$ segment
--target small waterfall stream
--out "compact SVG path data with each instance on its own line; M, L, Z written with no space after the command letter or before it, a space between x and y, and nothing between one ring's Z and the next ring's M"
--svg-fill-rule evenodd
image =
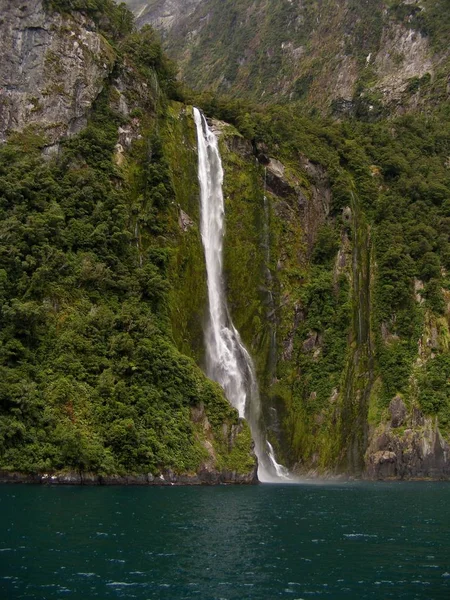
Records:
M207 375L221 385L228 400L238 410L240 418L246 418L250 426L255 444L255 450L258 460L258 478L263 481L289 480L287 470L275 460L273 448L267 439L262 420L259 392L253 362L232 322L227 305L223 277L223 247L224 225L223 172L217 137L209 128L204 115L194 107L194 117L197 130L198 150L198 176L200 187L201 219L201 235L204 248L207 274L209 315L205 329L206 369Z

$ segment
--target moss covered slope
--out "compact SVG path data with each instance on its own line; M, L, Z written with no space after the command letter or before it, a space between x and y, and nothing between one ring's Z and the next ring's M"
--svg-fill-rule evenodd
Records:
M450 140L445 111L429 119L411 117L372 125L328 123L299 117L294 108L273 107L262 111L240 103L220 102L204 98L205 109L233 123L212 122L221 133L221 145L224 162L227 228L225 259L229 300L233 317L255 359L261 387L266 423L279 456L295 470L320 473L339 472L385 476L448 476L448 464L439 458L447 448L449 396L445 390L448 320L446 268L448 241L446 214L449 193L448 156ZM422 428L430 428L432 441L420 446ZM399 424L392 416L400 399L404 406ZM394 433L399 440L397 453L392 450ZM386 458L390 467L380 466Z

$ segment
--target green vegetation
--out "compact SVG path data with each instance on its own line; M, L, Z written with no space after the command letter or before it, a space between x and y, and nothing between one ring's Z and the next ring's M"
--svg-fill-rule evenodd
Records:
M118 40L131 33L134 26L134 20L125 3L116 4L113 0L44 0L44 5L47 10L59 12L65 14L76 12L80 12L94 20L97 25L106 35L114 40Z
M116 111L117 91L109 82L93 108L88 126L76 137L63 141L59 158L45 161L41 153L46 141L31 129L13 136L0 149L0 293L0 469L36 472L68 469L104 473L156 473L168 467L179 473L195 472L210 456L190 412L203 405L216 447L216 466L238 471L252 468L251 441L246 426L233 447L228 438L231 427L238 424L238 418L215 383L208 381L194 361L176 349L172 327L174 316L170 300L172 276L180 278L183 268L177 261L178 248L183 246L178 221L179 187L173 182L170 146L163 145L170 125L168 97L175 94L174 73L149 27L140 34L132 32L121 40L115 69L119 70L123 59L134 69L135 87L127 92L136 106L140 101L146 112L135 109L128 118ZM119 127L140 118L140 134L124 158L115 156ZM104 14L104 3L53 3L54 8ZM153 82L147 95L142 97L142 82Z
M426 317L439 320L447 311L446 294L448 261L447 203L450 197L448 158L450 151L450 131L445 108L431 116L406 116L390 122L364 123L349 120L341 124L298 116L295 107L258 107L242 101L227 100L204 94L194 99L208 113L233 124L237 130L225 130L223 145L227 207L226 265L229 297L234 318L254 356L258 370L267 421L270 429L270 406L275 407L285 422L279 452L284 452L285 460L327 468L338 463L342 468L361 469L370 404L371 420L383 418L383 411L396 394L401 393L409 406L417 402L426 414L437 414L445 433L448 424L445 385L433 405L426 399L437 387L424 386L429 368L441 372L442 382L446 376L444 362L449 343L444 343L445 327L418 377L418 388L412 379ZM266 191L270 210L264 212L264 167L256 167L252 158L235 152L241 134L269 156L275 156L285 164L285 188L277 193ZM328 188L333 191L328 213L317 226L312 224L298 202L299 196L317 211L324 197L312 198L311 191L318 181L303 165L305 156L326 168ZM266 255L265 228L268 228L270 254ZM346 218L344 208L351 207L351 217ZM423 289L415 293L415 285Z
M197 150L196 133L191 109L175 103L169 107L164 124L163 143L170 165L177 204L187 217L189 221L173 252L168 275L171 282L169 297L174 339L178 348L184 353L194 358L198 365L203 363L203 327L207 295L204 253L199 230L199 193L197 171Z
M167 308L167 248L156 245L138 251L131 230L133 202L129 188L110 160L117 132L111 114L97 114L88 129L76 139L68 141L58 164L45 164L36 152L24 151L20 138L1 149L2 238L8 239L1 256L2 292L1 334L2 338L1 434L2 465L25 471L67 467L108 472L146 472L168 466L179 471L195 471L205 451L193 442L193 429L189 409L202 401L219 422L235 417L217 389L206 380L194 363L178 353L171 342ZM165 232L170 181L163 182L168 176L155 157L146 174L148 189L140 213L148 222L148 234Z
M446 353L437 356L426 364L420 375L420 393L419 397L420 405L427 414L439 415L439 420L442 425L447 428L450 424L450 392L449 388L450 372L450 356Z
M33 472L66 469L106 473L195 472L203 462L213 460L219 469L248 472L253 466L250 431L226 401L219 387L203 376L203 322L206 297L205 269L200 237L195 129L189 104L199 105L208 116L224 121L220 143L225 170L226 225L225 262L227 292L233 319L255 360L268 434L283 462L304 468L360 471L369 431L386 419L390 400L399 393L407 406L436 417L444 435L450 436L449 356L450 240L450 113L445 103L424 113L383 120L385 107L374 87L376 73L365 57L379 48L382 31L382 3L348 2L346 50L364 70L358 81L355 117L339 122L306 114L295 104L257 106L251 102L184 90L151 27L136 33L127 9L108 0L47 0L48 8L67 14L79 10L95 21L108 41L116 67L92 110L88 126L77 136L62 142L58 158L43 159L46 140L33 128L11 136L0 152L0 468ZM244 3L234 0L219 27L213 18L209 77L223 75L222 84L235 82L237 92L247 87L278 94L274 81L285 82L291 77L285 50L279 43L283 31L292 26L297 8L281 1L260 30L274 51L252 46L255 60L239 63L258 18L258 1L251 6L245 26L236 24ZM293 40L311 50L311 65L295 74L295 101L307 101L315 92L323 64L306 31L317 22L317 2L302 2L302 20ZM426 14L402 3L390 3L389 18L403 22L412 16L436 43L443 35L436 17L439 3L429 0ZM410 79L406 94L434 94L446 82L428 74ZM234 27L238 36L229 64L222 61ZM127 128L132 139L118 148L118 128ZM191 58L204 66L204 45ZM47 57L49 70L57 68L57 55ZM119 112L120 92L130 109ZM319 26L327 53L332 43ZM127 89L119 91L116 85L119 73Z

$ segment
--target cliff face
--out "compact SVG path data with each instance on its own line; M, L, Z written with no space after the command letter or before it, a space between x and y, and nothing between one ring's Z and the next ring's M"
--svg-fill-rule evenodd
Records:
M151 24L164 32L169 32L174 27L176 27L180 20L185 19L192 15L203 0L185 0L181 2L178 0L168 0L152 2L148 2L145 0L130 0L127 3L135 15L138 25L142 26L147 23Z
M425 417L419 409L415 408L409 413L402 399L398 397L392 400L389 406L390 421L380 425L373 431L371 440L366 452L366 477L373 479L381 479L450 478L450 446L443 438L435 418Z
M35 127L46 136L50 148L62 137L79 133L86 125L90 109L101 91L113 67L115 56L109 44L96 30L92 21L79 13L73 15L47 14L41 0L34 0L24 3L18 3L13 0L5 0L6 5L2 6L0 51L2 56L0 68L0 139L3 143L10 133L22 130L26 127Z
M449 308L432 303L424 290L447 285L442 279L435 283L414 280L411 254L423 264L421 252L398 244L417 236L417 223L403 206L394 221L387 208L394 200L398 183L388 176L381 181L381 170L371 163L361 140L337 142L330 130L314 131L294 111L272 109L264 116L267 140L277 140L267 144L245 138L234 127L218 120L212 123L220 135L225 172L226 226L225 257L228 297L233 318L256 362L268 434L281 460L296 473L316 476L343 473L370 478L449 478L447 365ZM368 148L386 127L401 136L402 122L366 128ZM434 224L439 227L439 209L430 207ZM338 164L329 146L330 139L340 155ZM445 161L445 153L438 158L432 153L440 170ZM410 167L424 158L416 153ZM386 151L378 145L375 156ZM388 150L389 162L396 153ZM259 121L259 136L265 126ZM285 144L280 141L289 129ZM406 201L416 207L414 198Z
M258 0L250 4L241 0L231 3L214 0L190 2L184 11L185 3L174 0L160 0L149 2L129 0L140 25L150 23L162 31L165 46L170 54L180 65L183 78L196 89L209 88L239 97L246 96L258 102L294 101L338 114L351 114L370 119L384 114L424 108L425 104L442 102L448 95L446 77L449 61L448 43L444 41L448 33L448 0L418 0L393 3L382 1L327 0L323 2L291 2L287 0Z
M203 322L207 294L199 222L196 138L191 106L169 100L175 77L151 31L127 31L110 42L84 13L47 12L38 0L21 8L9 1L3 18L0 112L0 184L0 238L8 241L0 256L0 469L52 474L63 482L211 483L255 481L255 463L248 426L239 421L218 387L203 376ZM224 259L228 300L233 319L254 359L260 384L265 424L278 458L297 474L355 474L372 478L448 477L450 428L449 293L448 272L450 268L449 181L450 134L444 113L366 124L355 121L339 123L304 117L297 106L268 106L261 110L215 98L199 100L219 136L225 172L226 232ZM430 52L431 37L390 21L389 28L378 31L379 46L364 46L363 63L350 53L336 55L346 69L321 68L303 97L311 99L327 77L337 77L331 98L344 98L339 110L356 110L355 87L362 76L386 93L386 102L404 101L404 81L419 107L426 77L448 49ZM171 34L179 27L178 2L150 4ZM222 4L205 0L188 4L192 17L209 6L205 28L214 21ZM358 6L342 1L335 16L354 10L356 19L347 22L349 48L356 39L351 23L363 26ZM233 33L259 16L270 0L247 7L246 19L234 20ZM289 68L306 68L300 46L285 44ZM267 52L264 61L275 97L279 92L272 70L276 55ZM333 4L324 3L313 35L325 35L324 15ZM296 3L278 3L274 16L282 25L285 8L300 9ZM279 70L283 83L289 91L290 72ZM393 56L401 45L405 61ZM315 101L322 107L325 96L317 94ZM245 60L235 74L242 78Z

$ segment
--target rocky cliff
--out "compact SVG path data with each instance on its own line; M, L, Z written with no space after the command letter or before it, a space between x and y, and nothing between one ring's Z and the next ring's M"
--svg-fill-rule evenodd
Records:
M450 446L443 438L438 427L438 422L432 418L425 418L421 411L416 407L409 413L401 397L395 397L389 405L390 421L382 424L373 432L370 444L366 452L366 476L373 479L395 479L450 478Z
M49 149L62 137L78 133L87 125L88 115L95 100L103 88L114 66L115 54L110 45L96 29L92 20L80 13L64 15L46 12L41 0L22 3L6 0L2 9L0 50L3 56L0 67L0 139L3 143L11 132L22 130L26 127L34 127L46 136Z

